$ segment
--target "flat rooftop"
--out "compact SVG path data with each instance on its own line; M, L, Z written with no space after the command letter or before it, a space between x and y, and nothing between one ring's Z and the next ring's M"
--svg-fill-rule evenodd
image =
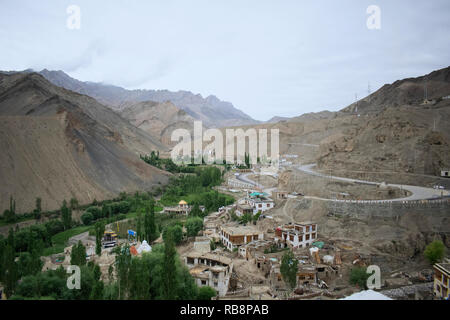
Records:
M448 273L446 274L450 274L450 263L438 263L434 265L434 267L442 271Z
M236 226L234 227L222 227L222 230L227 233L234 236L239 235L258 234L264 233L263 232L253 227L249 226Z
M185 256L188 258L195 258L213 260L219 262L222 264L226 265L230 265L232 263L232 259L231 259L227 257L211 253L204 253L196 252L194 251Z

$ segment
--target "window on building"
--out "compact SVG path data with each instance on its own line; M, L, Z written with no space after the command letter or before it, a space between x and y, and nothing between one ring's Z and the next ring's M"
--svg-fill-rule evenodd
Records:
M203 280L202 279L201 284L205 286L207 284L205 280Z

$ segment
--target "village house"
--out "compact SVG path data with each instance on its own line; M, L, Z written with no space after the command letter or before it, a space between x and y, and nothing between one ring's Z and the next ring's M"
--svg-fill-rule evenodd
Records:
M192 206L188 205L186 201L185 200L181 200L178 204L177 206L171 207L164 207L164 213L170 214L189 215L190 211L192 210ZM202 212L206 209L205 208L204 206L199 206L199 208Z
M237 226L235 227L221 227L220 232L221 242L228 250L233 251L234 249L246 244L255 240L264 240L264 233L251 226Z
M253 209L253 214L257 214L259 212L263 213L264 212L273 208L274 208L274 203L272 199L264 197L252 197L248 199L248 203Z
M276 200L283 200L288 199L288 192L286 191L280 191L276 190L272 192L272 197Z
M186 201L182 200L177 204L179 205L172 207L164 207L164 213L173 213L183 215L188 215L191 210L191 208L187 203Z
M254 210L253 207L246 203L239 203L236 205L235 214L240 217L244 215L249 214L253 215Z
M239 250L239 255L248 260L254 259L258 253L261 253L265 251L263 250L269 249L273 243L273 241L265 239L263 240L255 240L247 244L240 247Z
M195 280L196 284L200 287L205 286L209 286L215 289L218 295L221 297L225 296L228 290L230 278L233 270L233 265L232 260L226 257L211 253L199 253L195 252L187 255L185 258L185 263L188 268L191 275Z
M197 252L202 253L206 253L211 251L211 246L210 242L211 242L210 238L209 238L205 236L196 236L195 239L193 246L194 250Z
M317 224L310 222L301 223L289 224L282 226L276 228L275 233L275 241L280 248L284 248L288 246L292 248L304 248L311 245L317 238Z
M260 212L262 213L275 207L275 205L272 199L268 198L266 193L258 192L252 192L248 196L244 198L239 200L235 210L236 215L241 216L245 214L250 214L254 215Z
M317 283L317 268L313 265L303 265L299 264L296 279L297 285L305 285L310 284ZM269 282L272 289L277 290L286 288L286 284L283 279L281 273L280 268L279 264L272 267L269 276Z
M450 289L449 291L450 283L450 263L438 263L433 266L434 270L434 284L433 288L434 294L438 299L449 299L450 295Z

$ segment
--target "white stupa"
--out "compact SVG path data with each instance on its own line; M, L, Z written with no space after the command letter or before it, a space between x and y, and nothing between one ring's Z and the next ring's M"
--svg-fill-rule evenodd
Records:
M147 242L145 239L140 246L139 246L137 250L138 254L140 254L144 252L151 252L152 248L151 247Z

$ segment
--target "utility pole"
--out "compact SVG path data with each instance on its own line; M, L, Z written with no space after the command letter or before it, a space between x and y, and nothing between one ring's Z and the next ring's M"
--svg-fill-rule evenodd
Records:
M427 101L428 99L427 84L427 78L425 78L424 81L424 101Z

